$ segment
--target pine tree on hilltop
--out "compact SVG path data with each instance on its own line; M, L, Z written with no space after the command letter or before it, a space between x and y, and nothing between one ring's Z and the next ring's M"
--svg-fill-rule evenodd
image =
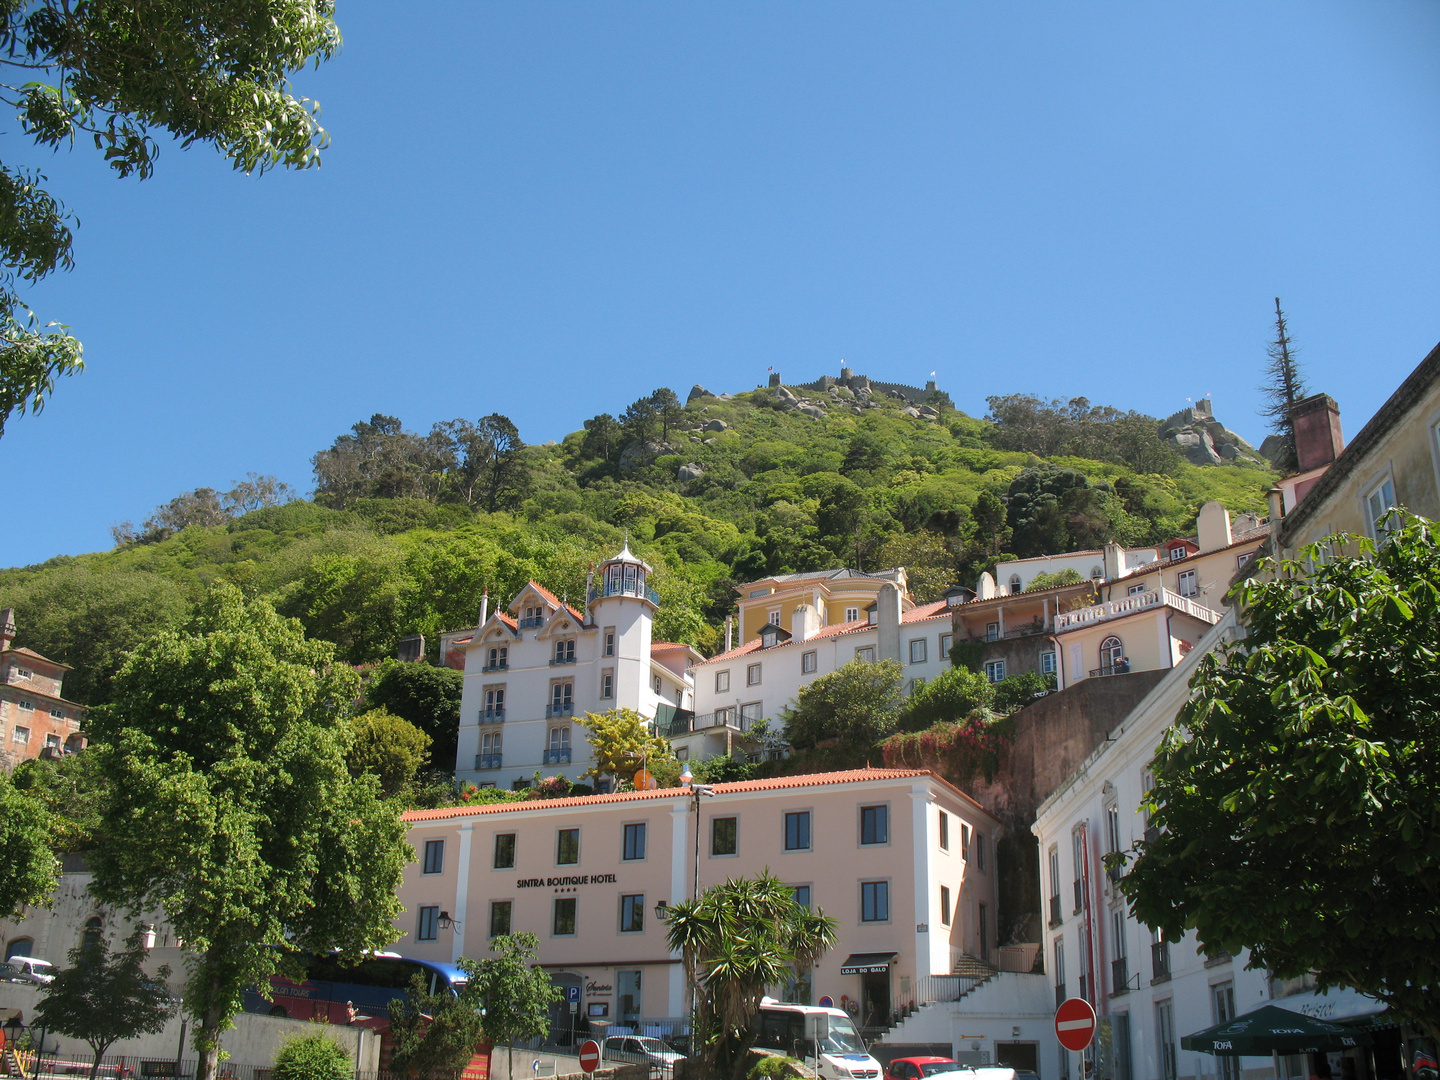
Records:
M1275 338L1267 348L1269 362L1266 367L1267 382L1259 388L1264 395L1265 405L1259 413L1272 421L1272 429L1281 439L1283 444L1279 452L1272 456L1273 463L1283 472L1293 472L1298 466L1298 461L1292 412L1295 404L1307 395L1302 379L1283 311L1278 296L1275 300L1276 320Z

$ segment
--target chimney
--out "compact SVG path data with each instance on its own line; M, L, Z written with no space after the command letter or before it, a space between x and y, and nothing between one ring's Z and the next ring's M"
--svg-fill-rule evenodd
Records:
M1219 501L1209 501L1200 509L1197 521L1197 542L1201 553L1217 550L1229 546L1233 539L1230 517L1228 511Z
M729 652L733 647L734 618L733 614L726 616L725 623L725 651Z
M1316 394L1297 403L1290 412L1295 434L1298 471L1305 472L1328 465L1338 457L1344 446L1337 403L1326 394Z
M587 568L587 573L585 587L585 596L584 605L582 613L585 625L593 625L590 608L594 576L594 566L592 562Z
M813 606L806 604L799 604L795 609L792 615L791 640L795 642L802 642L814 636L819 628L819 620L818 613Z
M1111 541L1104 546L1104 571L1106 580L1113 580L1122 576L1126 571L1125 551L1118 543Z
M900 660L900 640L901 596L900 589L896 584L887 582L881 588L877 600L878 658Z
M488 620L488 587L482 593L482 598L480 610L479 621L477 625L477 631L485 625Z
M0 651L8 650L16 635L13 608L4 608L0 613Z
M1277 486L1273 486L1266 491L1269 513L1269 519L1272 526L1272 530L1278 526L1284 515L1284 498L1282 489Z

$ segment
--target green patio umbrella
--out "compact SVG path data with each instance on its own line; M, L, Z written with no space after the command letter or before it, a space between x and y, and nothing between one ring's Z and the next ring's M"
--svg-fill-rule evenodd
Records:
M1223 1056L1286 1054L1336 1051L1368 1044L1372 1041L1365 1032L1312 1018L1271 1004L1181 1038L1181 1048Z

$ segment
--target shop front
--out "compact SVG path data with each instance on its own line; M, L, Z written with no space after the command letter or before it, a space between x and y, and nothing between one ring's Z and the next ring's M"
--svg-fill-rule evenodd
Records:
M840 975L858 980L858 997L852 999L855 1009L848 1008L866 1038L889 1027L893 1013L891 968L898 953L894 951L850 954L841 966Z

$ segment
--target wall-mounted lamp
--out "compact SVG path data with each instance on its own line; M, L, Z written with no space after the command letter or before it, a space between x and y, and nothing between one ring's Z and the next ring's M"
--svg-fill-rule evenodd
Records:
M662 899L656 903L654 910L657 920L663 922L668 921L671 912L666 900Z
M454 920L448 911L443 910L439 913L438 920L438 924L441 929L450 929L460 924L460 920Z

